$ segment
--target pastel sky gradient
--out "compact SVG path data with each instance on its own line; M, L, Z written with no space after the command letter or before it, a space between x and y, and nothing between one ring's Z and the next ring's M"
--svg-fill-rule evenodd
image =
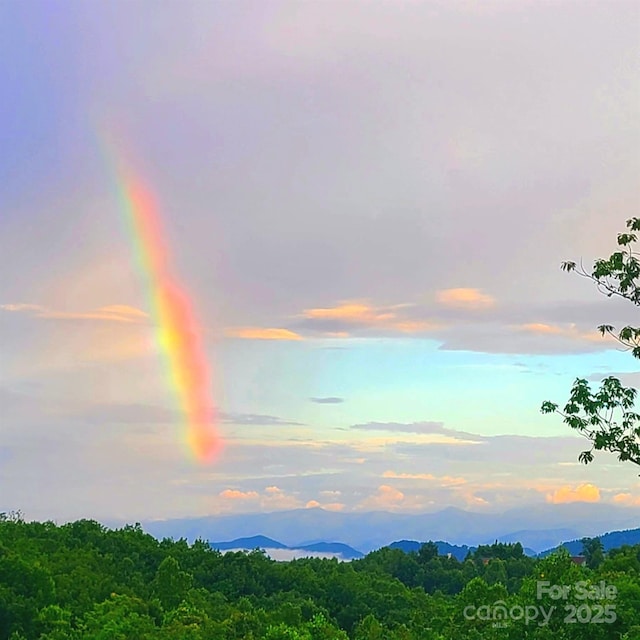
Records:
M564 401L574 378L620 374L629 385L640 382L636 361L596 333L597 324L636 322L633 307L600 296L587 281L559 272L561 260L606 256L614 249L615 235L640 209L640 5L636 2L394 2L380 1L94 2L31 0L0 3L0 327L0 510L19 509L32 518L120 518L132 520L318 506L336 510L426 511L451 506L499 511L515 505L582 500L640 508L637 470L604 455L587 468L576 461L584 443L556 418L538 412L543 399ZM155 196L176 272L202 325L201 332L225 448L217 462L201 466L185 455L179 413L160 360L145 284L139 277L99 137L107 130Z

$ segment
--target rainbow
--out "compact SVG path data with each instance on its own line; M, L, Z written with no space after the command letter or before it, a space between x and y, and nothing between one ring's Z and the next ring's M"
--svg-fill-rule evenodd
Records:
M196 321L189 295L172 276L168 249L164 239L158 207L150 191L137 176L123 167L122 163L115 163L118 198L137 265L146 284L152 317L157 328L157 339L169 376L171 386L182 411L187 445L196 460L203 463L212 461L219 453L221 442L216 429L217 413L210 396L211 377L203 346L200 327Z

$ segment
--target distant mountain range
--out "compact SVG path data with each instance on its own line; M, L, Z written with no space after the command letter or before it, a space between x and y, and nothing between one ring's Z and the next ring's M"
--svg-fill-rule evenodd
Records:
M333 542L320 542L303 546L291 547L265 536L257 535L258 536L245 537L223 542L209 542L211 547L220 551L261 549L275 559L291 559L295 557L323 556L330 557L336 557L343 560L350 560L363 557L363 553L345 544ZM294 553L288 554L274 553L283 549Z
M261 549L276 560L289 560L294 558L315 556L324 557L335 557L341 560L351 560L363 557L363 553L346 544L334 542L317 542L312 544L296 546L289 546L263 535L257 535L220 542L208 542L212 548L222 551L229 551ZM615 531L599 536L605 551L625 545L633 545L640 544L640 528L622 531ZM459 561L463 561L469 553L473 553L478 547L463 545L455 545L439 540L435 542L439 555L444 556L450 554ZM582 548L581 539L573 539L537 554L533 549L524 547L525 555L545 557L562 546L573 555L580 555ZM418 552L424 543L416 540L400 540L389 543L388 548L399 549L406 553ZM520 542L515 533L512 540L498 540L498 542ZM529 535L533 533L525 530L522 535Z
M315 508L276 512L153 521L142 523L145 530L159 538L164 537L211 540L229 540L261 534L290 548L298 548L329 540L338 540L352 548L366 553L400 540L444 540L455 546L489 544L495 541L517 542L537 553L556 546L567 540L578 540L585 536L600 536L608 531L632 529L640 524L640 509L601 503L572 503L559 505L544 503L509 510L501 513L473 512L450 508L435 512L416 514L381 512L337 512Z
M621 531L613 531L597 537L599 537L605 551L625 545L635 545L640 544L640 528ZM581 539L575 539L563 543L553 548L548 549L538 555L543 557L562 547L566 548L572 555L578 555L581 553L583 546Z

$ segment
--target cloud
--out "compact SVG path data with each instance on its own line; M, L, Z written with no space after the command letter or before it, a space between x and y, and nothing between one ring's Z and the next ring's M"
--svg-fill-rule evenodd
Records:
M467 309L486 309L495 306L495 299L491 296L482 292L481 290L474 288L452 288L438 291L436 295L437 302L444 306L449 307Z
M7 339L7 348L11 350L5 356L22 365L21 377L30 377L52 371L64 372L74 369L81 369L90 364L138 360L153 356L158 350L158 345L154 338L154 324L145 312L135 307L121 304L102 306L87 310L71 311L31 304L3 304L0 310L1 331L5 329L15 338L10 344ZM32 357L25 357L24 353L30 353Z
M103 306L93 310L78 312L63 311L50 309L40 305L19 303L17 304L10 304L0 305L0 309L10 312L26 313L32 317L47 319L68 320L94 320L125 323L147 322L149 315L136 307L120 304Z
M304 424L299 422L283 419L276 416L260 414L230 413L222 412L219 417L223 422L240 425L259 425L282 426L301 426Z
M361 508L374 509L387 509L392 510L400 506L405 499L405 494L398 489L386 484L382 484L378 488L375 494L366 499L360 506Z
M402 310L413 307L413 304L407 303L385 306L375 306L367 301L346 301L332 307L322 308L310 308L303 311L301 317L300 326L315 331L319 331L328 337L345 336L354 332L375 330L393 333L408 334L424 333L435 329L439 325L429 320L407 317Z
M260 496L257 492L253 491L244 492L239 490L227 489L220 492L219 495L222 499L229 500L251 501L258 500Z
M302 506L301 500L297 495L288 493L276 486L272 486L266 488L262 497L261 498L261 508L267 510L282 510L298 508Z
M222 503L214 500L214 507L224 511L229 511L229 504L234 502L242 504L249 503L254 503L260 510L273 511L293 509L303 506L301 501L298 496L292 493L288 493L279 487L274 485L266 487L262 492L252 489L245 491L238 489L226 489L218 494L218 498L222 499Z
M225 335L232 338L237 338L251 340L270 340L293 341L304 340L303 336L295 332L288 329L280 328L243 327L238 327L225 330Z
M444 422L428 421L423 422L407 423L386 423L372 422L353 425L350 428L354 430L365 430L395 432L428 434L437 433L447 433L451 430L444 429Z
M543 501L565 484L574 487L584 483L584 466L558 468L557 462L575 459L582 446L581 438L502 436L474 436L483 446L463 446L452 437L451 443L397 442L397 437L381 447L370 448L361 459L360 443L322 441L317 438L294 442L227 439L225 453L212 468L194 469L183 457L173 428L143 432L139 429L79 429L73 421L66 420L67 407L50 406L47 410L58 414L55 423L47 416L48 431L42 432L44 404L38 397L8 397L9 413L2 422L3 444L11 449L13 455L0 466L1 486L10 488L15 504L34 517L52 517L56 510L79 517L92 507L101 513L122 512L128 517L236 513L301 508L314 500L324 510L346 512L367 510L414 511L439 505L486 507L482 500L503 508ZM616 493L626 491L624 471L601 464L591 469L592 481L603 490L613 485ZM31 489L34 470L55 480L41 485L49 506L37 507L38 498ZM142 476L147 479L136 496L130 496L131 481ZM111 473L114 480L108 495L102 492L104 473ZM61 498L70 495L79 497L72 507ZM73 479L82 473L83 484ZM75 471L73 476L64 473L69 468ZM142 421L154 416L139 415ZM542 484L539 478L553 478Z
M461 494L462 497L465 501L468 506L484 507L490 505L489 501L482 497L478 495L473 491L462 491Z
M347 300L331 306L306 308L300 313L281 318L283 323L292 322L291 328L240 327L227 330L226 335L233 337L282 340L369 338L427 338L440 342L440 350L460 350L487 353L532 354L581 353L611 348L614 340L609 336L605 341L595 328L602 319L603 308L601 304L576 303L572 304L504 304L498 307L493 297L476 288L453 288L435 291L435 303L409 302L388 305L377 304L368 300ZM614 305L614 317L622 317L618 305ZM581 325L570 320L580 318ZM482 309L482 314L469 313Z
M305 504L305 508L322 508L323 510L334 511L340 512L344 510L347 505L343 503L337 502L322 503L315 499L311 499ZM329 493L327 492L320 492L321 494L324 493Z
M365 303L346 302L335 307L325 308L316 308L308 309L303 312L304 317L312 319L337 319L352 323L370 323L389 319L392 315L376 313L370 305Z
M485 437L470 433L446 428L443 422L431 421L422 421L424 422L404 423L384 423L372 422L353 425L349 428L353 430L376 431L395 433L402 433L435 436L441 436L441 438L432 440L432 444L439 442L453 444L459 443L466 444L474 444L486 441Z
M135 307L129 305L115 304L117 305L112 305L101 307L101 311L105 313L120 314L118 315L144 318L148 317L147 313Z
M574 487L567 485L562 486L546 496L547 502L557 504L573 502L598 502L600 499L600 491L598 487L589 483L585 483Z
M347 506L346 504L337 502L332 502L334 503L325 503L321 505L323 509L331 511L344 511Z
M526 468L541 468L547 465L557 466L559 462L575 461L584 447L582 438L575 436L528 436L509 434L488 436L451 430L451 441L439 443L416 441L410 442L404 441L387 444L387 451L421 461L420 465L414 472L422 472L425 464L429 464L434 473L450 473L449 465L463 463L469 470L473 469L500 468L503 472ZM576 470L583 468L579 465ZM474 446L460 446L469 444Z
M269 486L265 488L265 493L268 494L273 495L282 493L282 489L274 485L273 486Z
M267 549L266 552L269 557L276 561L287 562L292 560L311 557L316 558L331 559L335 558L340 561L346 560L339 554L328 552L323 552L298 549Z
M328 396L330 397L311 397L309 401L320 404L339 404L344 402L345 400L344 398L340 397Z
M595 330L581 330L575 323L559 324L552 324L536 322L537 323L526 323L513 328L516 330L547 336L554 336L589 342L597 342L609 347L613 344L614 338L608 335L603 336L601 333Z
M41 312L45 310L42 306L33 304L21 303L16 303L12 304L6 304L0 305L0 309L10 312L31 312L36 313Z
M547 328L545 323L525 323L518 325L497 321L492 324L466 326L464 331L452 331L434 336L441 341L440 349L446 351L471 351L480 353L529 355L534 354L570 354L585 353L611 349L614 345L611 339L604 339L595 331L571 329L556 331Z
M282 340L368 338L380 337L430 339L440 342L440 349L444 351L470 351L486 353L530 354L580 353L612 348L614 341L610 336L604 339L595 328L602 318L603 306L595 304L497 305L493 297L475 288L440 289L434 296L438 305L412 302L388 305L376 304L368 300L343 301L333 306L307 308L300 313L283 319L293 322L293 327L276 329L255 327L233 328L226 331L227 336L251 339ZM580 317L581 324L564 319ZM483 310L482 314L470 314L477 310Z
M459 476L457 477L445 475L443 476L437 476L427 473L399 473L388 470L381 475L385 478L399 479L416 480L424 480L437 483L442 486L451 486L464 484L468 481L463 477Z
M640 496L631 494L632 493L621 492L623 493L618 493L613 496L612 500L614 503L626 506L640 506Z

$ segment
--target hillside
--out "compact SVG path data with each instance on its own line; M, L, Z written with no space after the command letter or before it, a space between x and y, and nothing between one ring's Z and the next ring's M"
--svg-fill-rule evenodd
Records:
M261 552L221 552L200 541L156 539L136 525L110 530L96 522L83 520L58 526L53 523L25 522L18 517L0 516L0 640L479 640L503 640L504 629L493 626L493 620L477 616L478 606L502 600L508 611L531 599L540 575L551 575L556 583L572 585L583 580L597 584L606 580L621 596L621 602L610 599L606 602L616 619L606 629L606 640L627 640L640 625L640 610L632 601L640 586L638 579L640 545L616 552L596 570L574 564L565 549L543 559L525 557L521 544L496 543L481 547L465 562L432 553L432 547L419 554L405 553L402 549L385 547L347 563L317 558L298 559L294 562L275 562ZM602 627L583 624L577 637L575 625L566 624L563 610L544 625L528 625L520 618L508 619L509 637L537 640L603 639ZM555 601L544 595L539 604L551 612ZM569 607L584 604L571 592L565 601ZM251 537L248 542L275 544L277 540ZM337 548L320 544L321 551Z

